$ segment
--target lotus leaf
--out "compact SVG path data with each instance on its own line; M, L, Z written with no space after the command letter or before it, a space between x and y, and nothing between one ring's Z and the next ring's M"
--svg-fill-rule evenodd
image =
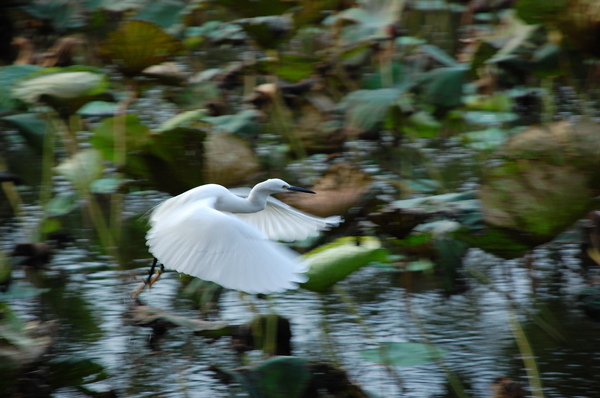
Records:
M104 169L103 166L101 153L95 149L89 149L78 152L70 158L55 167L55 171L61 175L74 185L79 191L87 192L93 181L101 177Z
M355 91L349 94L341 101L340 105L345 111L345 129L352 135L357 135L374 130L381 126L385 119L389 110L402 93L400 89L380 89L376 90L361 90Z
M288 356L278 356L270 359L242 373L235 372L234 376L252 397L275 398L300 398L306 396L305 391L311 378L313 377L308 366L308 361L304 358Z
M77 208L80 197L77 193L73 192L63 192L57 194L49 200L45 207L45 214L50 217L54 217L66 215Z
M43 293L47 292L51 289L41 289L31 285L23 283L12 283L6 292L0 292L0 300L4 301L9 300L14 300L28 298L38 296Z
M422 93L423 99L426 103L446 108L458 106L462 104L463 86L466 80L467 68L462 66L454 66L437 68L423 74L417 86L417 90Z
M145 69L149 67L163 62L167 60L179 50L180 45L175 37L167 33L158 26L150 22L133 20L123 23L120 28L109 35L108 40L102 45L102 51L104 55L115 63L121 72L129 76L137 75Z
M0 67L0 112L7 110L15 110L19 108L19 103L12 94L12 90L15 84L18 83L20 79L26 76L38 71L43 68L33 65L10 65L8 66Z
M361 356L366 360L371 362L388 366L414 366L428 363L440 359L449 353L443 348L428 344L416 343L387 342L379 344L379 347L365 350L361 352Z
M259 134L261 126L260 125L260 112L253 109L247 109L249 110L244 110L234 115L225 115L210 117L204 117L203 120L208 123L212 124L214 132L218 132L236 134L249 137L255 137Z
M18 128L20 132L30 146L41 152L42 150L44 138L46 131L46 122L33 113L25 113L21 114L16 114L3 117L2 120L3 120Z
M180 15L185 7L186 2L181 0L162 0L160 1L153 1L146 4L134 17L137 20L145 20L156 24L164 29L168 29L176 26L179 21Z
M570 166L558 166L539 162L535 160L520 160L506 163L492 171L485 179L480 192L484 218L489 224L530 234L532 242L543 243L552 239L563 230L585 215L591 204L591 196L588 186L588 178L585 173Z
M58 67L52 68L45 68L26 76L13 87L12 95L16 98L30 104L35 104L41 101L46 102L60 110L66 107L68 115L73 113L86 103L92 100L97 96L106 92L109 84L108 77L100 71L93 68L75 66L63 68Z
M304 288L316 292L324 292L336 283L346 278L347 276L372 262L388 262L388 254L386 250L381 248L381 242L377 239L373 237L347 237L338 239L330 244L322 246L303 255L311 266L307 274L310 280L300 285Z
M281 16L265 16L236 20L235 22L241 26L251 39L263 49L276 49L292 32L294 28L293 20L286 14Z
M342 36L347 42L352 43L365 40L385 38L391 38L390 34L392 26L399 21L403 9L404 1L392 0L373 0L369 1L360 1L358 7L348 8L326 19L323 23L327 25L339 24L343 26L342 32Z
M214 0L213 3L226 9L229 11L241 16L248 18L269 15L279 15L284 13L294 7L303 3L296 0L287 1L275 0Z
M150 141L150 129L140 122L139 117L135 114L128 114L104 119L94 130L94 134L91 139L92 145L101 152L104 159L110 161L115 162L119 161L115 153L115 140L117 136L122 141L121 145L124 144L127 151L135 152L143 149Z

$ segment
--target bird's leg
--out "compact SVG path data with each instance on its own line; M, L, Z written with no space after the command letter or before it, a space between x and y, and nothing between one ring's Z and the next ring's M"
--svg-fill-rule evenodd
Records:
M131 294L131 298L134 299L143 291L146 286L149 288L157 281L164 270L164 266L161 262L160 266L160 270L156 274L154 277L155 270L158 260L154 258L152 265L148 273L148 277L139 284L134 290Z
M151 268L149 271L149 274L145 284L150 288L151 288L154 283L160 278L160 276L164 270L164 266L161 262L160 267L160 269L156 272L156 276L154 276L154 272L157 264L158 262L157 258L154 258Z
M151 281L151 279L154 273L154 271L158 261L157 258L154 258L150 269L148 272L148 277L146 280L146 285L149 285Z

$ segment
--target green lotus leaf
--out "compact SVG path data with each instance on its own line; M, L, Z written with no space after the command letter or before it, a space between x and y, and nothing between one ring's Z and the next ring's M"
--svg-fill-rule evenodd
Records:
M19 109L20 105L22 105L19 101L15 99L12 93L13 86L22 78L33 73L38 71L43 68L33 65L10 65L8 66L0 67L0 112L7 110L14 110Z
M347 276L372 262L388 262L388 253L385 249L381 248L381 243L377 238L371 237L347 237L338 239L330 244L322 246L303 255L311 266L307 274L309 280L301 285L303 288L317 292L324 292L336 283L346 278Z
M146 68L166 61L179 50L180 44L175 37L167 33L157 25L147 21L132 20L124 23L119 29L111 33L101 49L104 56L112 61L123 74L130 76L137 75Z
M92 68L74 66L76 67L59 68L61 67L42 69L27 76L21 80L13 87L12 92L13 97L27 103L34 104L42 100L47 100L50 104L72 102L104 93L108 90L109 82L108 78L104 73Z
M365 350L360 353L363 358L371 362L388 366L415 366L420 365L434 361L445 356L448 352L442 348L430 344L402 342L382 342L379 347Z
M80 190L87 191L91 183L102 176L103 170L102 156L99 150L93 149L89 149L78 152L70 158L55 167L55 171L65 178Z

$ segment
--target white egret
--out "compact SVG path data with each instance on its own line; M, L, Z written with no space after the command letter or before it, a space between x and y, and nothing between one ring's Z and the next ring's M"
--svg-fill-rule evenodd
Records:
M291 241L304 239L343 222L342 218L338 216L323 218L304 213L270 196L271 194L296 191L315 194L313 191L293 186L280 179L269 179L256 185L249 191L229 190L221 185L211 184L199 186L163 202L154 209L150 217L151 228L146 236L148 246L155 259L167 268L213 282L227 288L253 293L265 293L278 292L297 287L297 283L305 282L307 266L298 260L298 255L286 246L272 240Z

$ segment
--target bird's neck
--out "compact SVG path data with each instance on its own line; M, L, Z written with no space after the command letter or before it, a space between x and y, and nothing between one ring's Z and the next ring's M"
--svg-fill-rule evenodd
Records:
M250 193L248 197L245 199L248 205L248 213L256 212L264 210L269 194L264 192L258 191L253 189Z

